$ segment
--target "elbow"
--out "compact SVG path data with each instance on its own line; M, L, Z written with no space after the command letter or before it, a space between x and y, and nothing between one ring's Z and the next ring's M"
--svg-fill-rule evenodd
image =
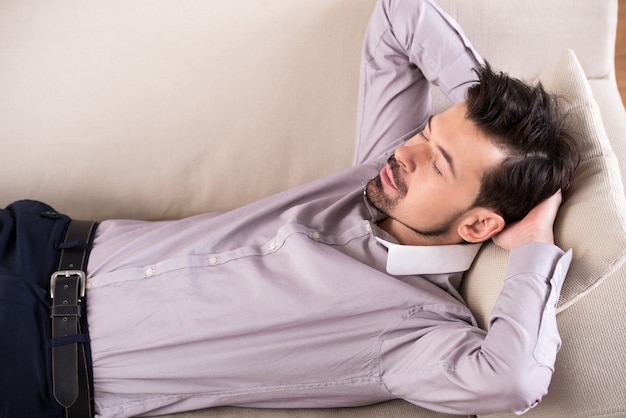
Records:
M546 366L535 365L531 367L518 370L514 370L498 378L494 385L497 393L491 394L501 399L503 410L520 414L525 412L539 404L544 396L547 394L552 375L552 370Z

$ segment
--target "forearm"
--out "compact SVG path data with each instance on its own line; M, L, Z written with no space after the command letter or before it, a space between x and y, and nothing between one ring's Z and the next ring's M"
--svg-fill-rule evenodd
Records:
M571 261L571 251L565 254L558 248L552 245L535 243L525 245L512 250L502 291L491 314L488 333L480 351L484 367L488 369L484 376L483 388L488 394L493 383L489 378L492 368L504 378L504 384L510 384L510 404L506 404L506 397L501 398L506 406L512 411L521 412L539 402L546 393L551 379L557 352L561 344L556 321L556 308L564 278ZM510 376L512 381L507 380L506 373Z
M532 350L532 354L540 364L553 368L554 362L554 356L559 347L554 341L554 337L558 337L558 332L556 328L556 307L564 279L570 264L572 255L571 251L566 253L554 245L533 243L519 247L511 251L509 262L502 291L491 314L489 324L489 335L496 332L506 334L513 332L524 333L524 341L528 346L523 350ZM547 342L554 354L546 357L547 353L538 352ZM549 338L544 342L544 336Z

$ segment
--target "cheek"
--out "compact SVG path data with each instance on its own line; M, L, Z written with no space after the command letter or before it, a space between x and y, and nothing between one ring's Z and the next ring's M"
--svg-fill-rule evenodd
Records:
M434 185L435 186L425 183L418 189L414 188L407 195L398 209L402 211L406 216L419 217L423 219L427 218L432 220L449 218L450 214L457 213L461 210L465 210L472 205L476 196L478 190L474 191L474 187L444 184Z
M397 214L409 219L412 218L417 220L422 219L422 220L431 218L441 211L442 193L424 185L422 185L417 191L415 186L407 194L398 204L396 207Z

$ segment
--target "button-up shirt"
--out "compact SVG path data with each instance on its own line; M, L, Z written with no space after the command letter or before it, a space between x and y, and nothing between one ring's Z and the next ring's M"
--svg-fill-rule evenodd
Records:
M224 405L267 407L321 407L362 405L399 397L444 412L486 412L505 409L522 410L539 399L531 389L524 399L502 397L502 385L517 385L518 372L531 370L532 380L522 383L531 387L550 378L559 341L554 309L570 258L555 246L534 244L513 250L503 290L493 313L489 333L479 328L459 293L462 274L475 254L475 246L430 247L401 247L375 224L379 217L363 200L364 184L380 170L382 163L367 163L226 213L208 214L169 222L107 221L100 224L88 268L88 314L92 347L96 409L100 417L167 413ZM430 261L431 257L444 258L448 273Z

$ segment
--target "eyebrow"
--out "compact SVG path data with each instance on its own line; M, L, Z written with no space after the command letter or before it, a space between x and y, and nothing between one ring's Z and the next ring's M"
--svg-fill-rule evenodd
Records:
M440 145L437 145L437 147L446 161L447 161L448 165L453 176L454 177L456 178L456 172L454 166L453 160L449 153ZM428 120L427 124L428 126L429 134L432 134L431 122L434 116L435 115L431 115Z

